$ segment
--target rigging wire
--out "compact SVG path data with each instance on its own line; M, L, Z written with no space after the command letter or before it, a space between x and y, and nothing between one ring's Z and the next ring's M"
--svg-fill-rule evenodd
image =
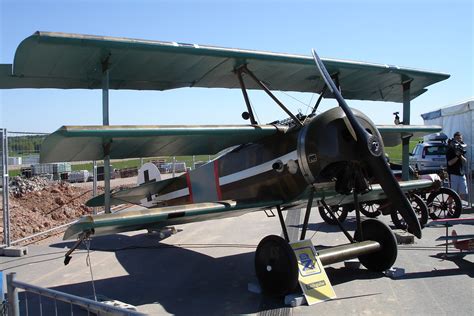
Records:
M88 239L83 241L84 245L85 244L87 251L86 261L86 265L89 267L91 278L92 287L93 291L94 300L97 301L97 296L96 292L95 283L93 275L92 266L90 258L90 248L91 240L89 237Z
M254 115L256 118L257 124L262 124L262 122L261 122L259 117L258 116L256 109L253 105L251 99L250 101L250 97L249 100L250 106L252 110Z

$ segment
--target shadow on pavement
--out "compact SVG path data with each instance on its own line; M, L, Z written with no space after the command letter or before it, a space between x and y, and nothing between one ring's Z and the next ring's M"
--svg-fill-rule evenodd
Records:
M159 304L167 312L173 314L200 314L211 315L256 313L265 310L284 307L283 300L270 298L248 291L248 282L257 282L254 271L254 254L255 246L247 245L196 244L176 245L161 244L158 239L143 234L133 236L119 235L96 237L92 241L91 250L115 252L116 258L129 275L103 279L95 281L96 293L137 306L152 304ZM92 297L92 288L91 281L54 287L52 289L80 296ZM232 247L249 248L249 252L215 258L198 252L198 249ZM51 246L56 247L72 246L73 243L58 243ZM196 251L188 249L196 247Z

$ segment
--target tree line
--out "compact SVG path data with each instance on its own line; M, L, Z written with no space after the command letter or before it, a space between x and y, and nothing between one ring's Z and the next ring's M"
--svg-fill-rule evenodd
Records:
M28 135L26 136L9 136L8 139L9 156L20 156L27 155L35 153L40 153L41 145L46 135Z

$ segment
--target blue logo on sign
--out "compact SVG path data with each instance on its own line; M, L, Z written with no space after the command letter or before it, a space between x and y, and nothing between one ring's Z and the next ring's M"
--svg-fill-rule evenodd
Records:
M314 269L315 268L313 260L311 259L309 255L305 253L301 253L300 255L299 253L299 260L303 266L303 271L310 270Z

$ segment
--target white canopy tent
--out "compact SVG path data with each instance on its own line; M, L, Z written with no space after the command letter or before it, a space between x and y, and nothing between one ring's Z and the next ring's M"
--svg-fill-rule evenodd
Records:
M449 106L427 113L421 114L425 125L439 125L443 127L442 131L450 138L452 138L454 133L458 131L462 133L464 142L468 145L467 152L468 150L467 157L470 163L468 167L471 172L474 168L473 150L474 142L474 98L454 105Z
M474 111L474 98L454 105L449 106L427 113L421 114L425 125L439 125L443 127L442 131L450 138L452 138L454 133L458 131L462 133L464 142L468 145L466 158L468 158L468 163L467 167L468 175L468 183L472 184L472 172L474 169ZM470 196L473 192L470 189ZM470 199L472 201L471 196Z

